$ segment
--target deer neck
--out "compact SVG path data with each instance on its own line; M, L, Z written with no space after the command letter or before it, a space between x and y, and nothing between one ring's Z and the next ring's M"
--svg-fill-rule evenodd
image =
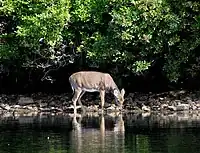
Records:
M118 87L113 80L111 87L110 87L113 94L114 94L114 90L115 90L119 91Z

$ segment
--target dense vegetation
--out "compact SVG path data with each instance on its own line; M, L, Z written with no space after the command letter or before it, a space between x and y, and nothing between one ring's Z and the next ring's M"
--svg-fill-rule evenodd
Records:
M47 79L53 81L50 73L52 70L57 71L62 68L76 66L80 69L89 67L111 72L115 77L142 76L146 77L150 73L154 75L159 72L163 77L172 82L181 82L181 80L199 78L200 66L200 2L197 0L103 0L3 0L1 5L0 14L1 21L0 28L1 33L0 46L0 53L1 73L7 73L11 71L16 71L17 73L22 69L30 71L38 71L43 72L42 80Z

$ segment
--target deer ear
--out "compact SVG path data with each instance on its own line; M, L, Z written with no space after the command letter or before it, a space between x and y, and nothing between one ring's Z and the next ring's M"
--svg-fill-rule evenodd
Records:
M115 89L114 92L113 92L115 97L118 97L119 93L119 91Z
M121 91L122 98L123 96L124 98L125 92L124 87Z

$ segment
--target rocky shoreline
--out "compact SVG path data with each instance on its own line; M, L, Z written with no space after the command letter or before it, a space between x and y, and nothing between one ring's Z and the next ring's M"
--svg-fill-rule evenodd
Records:
M171 91L157 94L153 93L143 94L145 93L130 93L125 96L126 98L124 104L124 108L123 112L128 113L141 112L139 113L150 112L169 112L192 111L200 111L200 91L193 91L193 92L181 90L179 91ZM54 95L39 93L24 95L13 95L15 94L10 95L0 94L0 114L11 113L14 115L24 115L30 113L36 114L41 113L50 113L54 114L65 113L73 113L73 106L71 100L72 94L66 94ZM97 96L94 98L92 94L87 94L82 98L82 102L86 108L88 112L100 112L99 106L100 98ZM117 112L119 111L118 107L114 104L112 96L108 95L106 97L105 112ZM80 112L80 106L78 110Z

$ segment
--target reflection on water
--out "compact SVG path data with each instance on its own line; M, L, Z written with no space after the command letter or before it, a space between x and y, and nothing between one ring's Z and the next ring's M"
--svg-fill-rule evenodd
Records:
M73 114L54 116L47 115L20 117L16 118L12 117L2 118L0 120L0 153L19 153L23 152L34 153L58 153L62 152L75 153L108 153L112 152L129 153L160 153L158 152L166 153L170 152L175 153L197 153L200 149L200 116L197 114L186 114L181 114L105 114L107 115L89 114L85 115L81 114Z
M80 115L74 114L73 117L72 125L73 129L71 132L70 142L71 144L72 152L81 153L87 153L92 151L99 152L105 152L103 153L115 151L116 152L125 152L123 151L124 145L124 130L125 130L124 126L124 122L122 116L122 114L117 115L115 121L115 123L109 122L108 121L109 126L111 126L109 130L106 130L105 116L101 115L97 117L99 124L99 128L85 128L81 126L81 122L82 118ZM113 121L112 117L111 119L110 117L110 121ZM77 120L78 117L78 122Z

